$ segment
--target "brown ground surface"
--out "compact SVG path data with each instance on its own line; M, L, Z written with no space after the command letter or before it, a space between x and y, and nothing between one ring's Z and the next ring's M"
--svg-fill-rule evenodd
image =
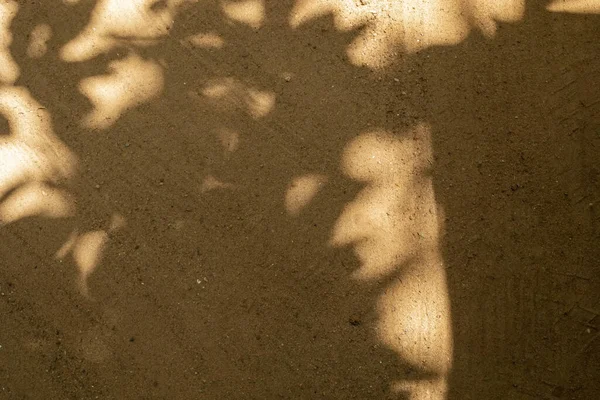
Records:
M458 45L434 46L412 54L387 53L386 68L377 72L350 64L345 50L359 32L339 32L330 16L315 19L293 31L286 23L292 1L267 1L264 25L259 29L225 21L214 1L199 2L180 13L165 39L142 44L124 36L107 52L84 62L68 63L59 58L60 49L79 34L90 19L93 2L22 2L9 28L13 36L10 51L21 72L14 86L25 88L52 118L52 131L80 161L76 176L48 183L67 190L78 211L68 218L27 217L3 225L0 235L0 399L444 399L440 391L391 390L394 383L427 381L442 373L426 363L415 363L384 343L376 333L382 298L415 260L398 262L393 272L378 279L362 280L351 278L362 265L353 245L329 246L332 231L344 209L366 186L339 169L346 145L363 132L378 129L410 142L422 139L405 134L424 124L430 129L432 158L427 169L442 217L439 247L448 283L438 293L449 296L453 359L448 376L448 399L600 399L600 16L548 13L541 2L530 2L520 22L500 24L495 37L485 37L475 30ZM128 109L102 128L83 128L80 121L95 107L77 86L83 78L110 73L106 65L130 54L158 62L164 71L163 93ZM89 277L87 297L78 284L80 267L69 257L59 260L54 256L73 232L109 232L101 262ZM258 90L275 94L276 104L268 115L255 119L241 104L243 95L219 101L201 96L209 82L228 77ZM297 217L290 216L283 201L291 181L308 173L327 177L327 183ZM33 28L44 22L54 29L45 55L31 59L26 52ZM182 47L180 39L199 32L219 32L227 43L220 49ZM218 132L238 132L240 139L234 152L225 152ZM108 229L116 214L127 223L119 229ZM7 202L16 189L12 186L0 199Z

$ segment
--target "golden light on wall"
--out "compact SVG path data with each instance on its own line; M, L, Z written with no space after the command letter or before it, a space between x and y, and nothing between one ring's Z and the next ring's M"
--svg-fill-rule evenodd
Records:
M18 187L11 192L9 196L0 203L0 222L6 224L14 222L24 218L37 216L47 218L65 218L75 215L75 206L72 198L66 191L55 188L40 182L31 182Z
M397 58L398 53L413 53L432 46L457 44L464 40L474 28L479 30L488 37L494 36L498 22L514 22L520 20L524 14L525 0L361 0L300 0L295 3L295 8L290 18L290 26L296 28L314 18L330 13L334 13L336 29L349 30L365 25L365 29L348 49L348 55L353 64L366 66L375 69L383 69Z
M207 49L220 49L225 45L225 41L218 33L208 33L199 33L186 38L184 41L195 47Z
M547 7L548 10L554 12L577 13L596 14L600 14L600 1L596 0L553 0Z
M8 120L10 128L9 134L0 136L0 196L18 188L22 190L12 193L23 197L23 203L11 202L16 208L21 203L28 210L25 214L31 215L35 203L39 205L39 209L51 214L59 211L48 211L54 200L67 199L63 195L47 186L51 182L57 182L72 177L76 170L77 160L75 156L58 138L52 130L51 117L47 110L34 100L26 89L8 86L0 88L0 113ZM21 211L13 208L9 209L5 207L3 210L4 216L11 215L15 218ZM60 208L57 204L57 209L70 210L68 204Z
M241 1L237 0L221 1L222 9L224 13L230 20L249 25L251 28L258 29L263 25L265 17L265 9L263 0L245 0Z
M177 11L177 6L186 0L171 0L165 2L165 7L158 9L152 7L154 0L99 0L95 7L89 22L81 32L61 49L61 58L67 62L79 62L91 59L100 54L105 53L119 45L122 40L126 39L141 46L155 43L159 39L167 36L172 25Z
M64 184L75 175L78 162L76 157L59 139L54 133L49 112L41 105L35 101L26 89L15 87L2 87L0 91L0 113L9 121L10 133L0 136L0 198L0 224L10 224L29 217L40 217L53 219L71 217L76 214L75 199ZM88 279L100 262L103 250L107 244L109 232L122 228L126 222L122 216L115 214L107 230L99 230L80 233L76 227L55 256L60 260L71 254L79 273L78 287L82 294L88 295Z
M10 24L18 10L18 4L14 1L5 0L5 1L0 2L0 84L11 84L15 82L19 75L19 68L9 52L9 47L12 42L12 34L10 30Z
M95 76L82 80L79 85L81 92L90 100L94 107L93 111L82 119L82 125L87 128L106 129L116 122L125 111L131 108L147 102L159 96L162 91L164 83L162 67L155 60L146 60L134 54L130 54L125 58L113 62L108 65L108 74Z
M288 188L285 195L285 207L288 213L292 216L298 216L304 208L308 206L322 188L327 183L327 177L319 174L307 174L293 179Z
M427 125L419 125L398 137L384 131L367 132L356 138L346 147L341 168L351 178L364 184L365 188L345 208L336 224L331 240L333 246L352 246L361 263L353 278L364 281L385 281L394 276L378 301L378 334L380 341L391 348L404 360L420 367L433 375L428 381L394 382L394 390L410 390L415 399L444 399L447 387L447 378L452 362L452 340L449 296L439 241L442 218L435 199L432 178L429 174L432 161L430 129Z
M276 96L274 92L269 90L261 90L248 85L242 81L232 77L226 77L224 78L216 78L208 81L200 91L200 95L195 91L191 91L187 94L196 101L205 104L209 104L219 110L226 110L229 112L243 112L255 119L263 118L270 114L275 108L276 104Z
M31 58L41 58L46 54L47 50L47 42L51 39L52 33L51 27L47 24L42 24L35 26L28 38L30 39L26 53Z

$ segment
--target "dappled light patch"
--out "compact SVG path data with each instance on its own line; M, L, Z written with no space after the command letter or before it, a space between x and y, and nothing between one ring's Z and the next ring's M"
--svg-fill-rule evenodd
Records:
M316 174L309 174L293 179L289 186L285 195L285 207L288 213L293 216L298 216L305 207L307 207L317 194L322 187L327 181L327 176Z
M451 371L453 354L452 323L447 279L440 252L434 251L423 251L420 258L402 274L401 278L392 282L380 299L377 307L380 317L377 330L381 341L394 350L404 359L415 365L421 366L430 374L430 378L420 382L410 380L394 382L392 386L398 391L409 391L415 399L426 398L445 399L448 389L448 377Z
M299 0L294 3L294 8L290 13L288 22L291 28L296 29L300 27L300 26L325 15L329 14L335 10L334 3L330 1L314 0Z
M31 190L40 189L47 182L61 181L74 175L77 163L76 156L53 134L49 113L31 97L30 93L22 88L5 87L0 89L0 112L9 121L10 135L0 136L0 197L12 190L22 185L32 184L27 191L27 208L31 211L33 206L31 202L34 198L40 200L48 198L42 194L38 196L31 196ZM20 214L17 209L13 209L9 212L13 215ZM40 210L48 208L40 205ZM61 197L54 196L53 199L57 200Z
M139 45L147 45L152 44L158 39L166 36L172 26L177 6L186 0L176 0L168 1L165 7L156 10L152 8L152 0L133 0L129 1L113 0L99 0L92 13L92 17L86 27L74 38L61 49L61 58L67 62L79 62L91 59L112 49L120 44L124 40L129 40L135 42Z
M516 22L524 16L525 0L402 0L395 1L379 0L302 0L295 3L295 8L290 19L290 24L294 29L315 18L334 12L336 27L341 30L348 30L363 26L362 34L352 42L347 50L350 60L356 65L363 65L378 70L385 69L399 54L414 53L433 46L458 44L464 40L474 28L489 37L494 37L499 22Z
M274 92L270 91L263 91L253 88L249 88L245 99L250 114L253 118L257 119L262 118L266 116L274 110L276 101L276 96Z
M432 378L421 381L402 381L394 384L397 391L409 391L416 398L445 398L452 357L452 342L450 308L446 278L439 242L441 223L430 174L432 155L430 128L426 125L418 125L399 137L380 131L365 133L348 144L343 155L342 169L352 178L364 183L365 187L352 202L346 205L336 224L331 241L334 246L352 245L361 263L359 270L354 273L354 278L366 281L389 281L389 285L378 301L378 333L380 340L398 353L403 359L428 371ZM393 275L399 278L390 280Z
M215 190L222 189L232 189L236 186L230 183L224 182L212 175L209 175L205 177L200 186L200 193L204 193Z
M523 18L525 11L525 0L471 0L463 3L465 11L472 25L480 30L485 35L490 38L496 35L498 22L513 23L518 21Z
M290 22L293 28L299 26L311 19L334 12L336 27L341 30L350 30L361 26L362 32L347 49L348 58L356 65L360 65L379 70L386 68L398 55L398 51L412 53L431 46L457 43L464 39L468 32L468 26L461 16L462 11L460 1L427 0L423 1L403 0L396 1L378 0L348 0L344 1L330 0L303 0L296 3L296 8Z
M10 192L3 200L0 204L0 224L7 224L25 218L37 216L47 218L64 218L73 216L75 213L75 205L67 192L39 182L33 182L19 187Z
M209 98L218 99L223 98L233 91L235 89L236 83L233 78L223 78L219 79L216 79L206 84L202 91L203 95Z
M240 135L237 131L224 127L220 127L217 133L218 138L223 148L227 153L231 153L237 150L240 144Z
M110 219L108 229L91 230L86 232L81 233L78 227L75 228L54 255L55 258L62 261L70 255L76 265L78 274L77 283L77 288L82 295L86 297L91 297L88 281L93 272L97 269L102 260L110 239L109 235L125 228L127 224L126 218L122 215L118 213L113 213Z
M429 249L437 247L438 234L432 185L426 173L431 161L431 147L427 126L415 128L416 140L407 137L399 138L385 132L373 132L363 134L349 143L345 150L342 162L343 171L352 178L364 183L365 187L352 202L346 205L334 229L331 241L336 246L352 244L361 262L361 269L354 274L357 279L378 279L393 273L396 267L413 258L425 248Z
M259 29L264 22L265 16L264 0L222 0L221 3L224 14L231 20L241 23L246 24L255 29Z
M27 50L27 55L31 58L37 59L42 57L46 54L47 50L47 42L51 39L52 33L52 28L47 24L41 24L36 26L33 30L30 35L30 41Z
M243 112L255 119L259 119L265 117L275 110L276 102L276 94L270 90L261 90L247 84L240 80L230 77L210 79L199 92L204 98L198 98L198 92L189 90L189 96L202 104L207 103L222 111L233 112Z
M78 236L74 242L72 250L73 258L78 268L79 275L78 288L84 296L89 296L89 289L88 280L90 276L94 271L100 262L105 248L108 242L108 235L106 231L102 230L97 230L84 233Z
M106 129L116 122L125 111L159 96L163 88L163 74L161 66L153 60L145 60L131 53L128 57L114 61L108 65L109 74L90 77L80 81L80 89L90 100L95 108L81 121L84 127L98 129Z
M219 49L223 47L226 43L224 39L219 34L215 33L200 33L187 37L184 41L196 47L207 49Z
M19 68L8 50L12 42L12 35L9 28L11 22L18 10L18 2L8 0L0 2L0 84L11 84L16 81L20 73Z
M597 0L552 0L547 6L547 10L554 12L576 13L587 14L600 14L600 2Z

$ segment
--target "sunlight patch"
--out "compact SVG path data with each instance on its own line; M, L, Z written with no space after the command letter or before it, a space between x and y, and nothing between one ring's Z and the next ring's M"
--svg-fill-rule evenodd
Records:
M121 40L128 40L139 45L151 44L158 39L166 36L173 24L177 7L183 0L167 1L165 7L155 11L151 6L154 1L148 0L100 0L92 12L92 16L88 24L79 35L65 45L61 50L61 57L64 62L81 62L92 58L100 54L105 53L117 46Z
M366 185L353 201L347 204L335 225L330 242L335 246L343 246L352 245L357 256L361 262L361 268L353 274L356 279L367 280L388 276L399 265L418 256L419 252L437 246L438 236L437 219L435 215L436 204L433 197L433 185L427 173L431 160L431 146L428 126L422 125L414 128L413 132L397 137L386 132L379 131L362 134L347 145L342 160L342 170L349 177Z
M255 89L248 89L247 91L246 102L250 115L256 119L262 118L268 115L275 108L276 96L274 92L268 91L262 91Z
M303 209L311 202L325 183L326 183L327 179L324 175L310 174L294 178L286 191L285 200L285 207L289 215L294 216L298 216Z
M202 89L201 93L205 96L211 98L218 99L224 97L234 90L235 84L235 80L232 78L223 78L221 79L217 79L209 83Z
M523 18L525 11L525 0L472 0L465 3L465 8L476 27L480 29L483 34L489 38L493 38L496 34L498 22L516 22Z
M240 141L239 133L235 131L231 130L227 128L220 128L217 134L220 142L226 152L230 153L235 151L238 149Z
M367 67L377 70L384 69L397 59L398 52L414 53L433 46L455 45L463 41L473 28L479 29L488 37L494 36L499 22L514 22L523 18L525 7L525 0L401 0L395 1L381 0L298 0L289 19L290 26L295 29L313 20L331 14L337 30L346 31L363 27L361 34L347 47L347 55L353 64Z
M72 177L76 170L77 160L73 153L53 134L50 116L46 109L34 100L28 91L22 88L6 87L0 89L0 113L9 121L10 135L0 137L0 196L22 185L35 184L44 185L48 182L53 182ZM57 200L59 196L49 196ZM32 195L25 196L31 200Z
M30 41L27 49L27 53L28 57L36 59L36 58L40 58L46 54L47 50L47 43L51 38L52 34L52 30L49 24L40 24L35 27L30 34Z
M294 29L298 28L301 25L325 15L329 14L335 10L334 3L329 0L297 0L295 3L289 19L289 25Z
M441 257L433 253L425 253L419 263L419 267L409 269L402 275L402 279L396 280L387 288L386 295L380 298L377 309L380 316L378 327L380 340L396 351L403 359L412 364L426 366L429 371L441 376L446 376L451 367L452 361L451 355L452 351L450 308L445 271L441 262Z
M73 247L73 257L79 270L79 277L78 286L83 295L88 296L89 294L88 281L89 276L94 272L100 261L104 250L108 242L108 234L102 230L86 232L78 237Z
M234 188L234 184L224 182L212 175L208 175L201 184L200 189L201 193L205 193L213 190L222 189L230 189Z
M34 182L18 188L0 203L0 223L9 223L17 221L21 219L36 216L48 218L63 218L73 216L75 212L75 205L66 192L41 183Z
M334 246L352 247L360 263L359 269L352 274L354 279L371 282L386 282L384 294L378 299L376 331L381 342L391 349L410 365L417 366L432 377L425 379L396 381L392 385L393 392L410 392L411 398L444 399L447 391L447 380L452 364L452 338L449 296L443 259L440 249L441 211L436 201L431 174L432 162L431 127L422 123L396 136L382 130L362 134L348 144L344 150L341 166L343 172L352 179L365 185L352 201L346 205L335 224L330 242Z
M11 84L17 80L20 72L18 66L12 57L9 48L12 42L12 34L10 31L10 25L12 20L16 15L19 7L15 1L10 1L0 1L0 83Z
M241 1L222 1L221 3L224 14L231 20L246 24L255 29L259 29L263 25L265 17L265 8L263 0L245 0Z
M553 12L578 13L600 14L600 0L554 0L547 6L547 10Z
M208 49L212 48L214 49L218 49L222 48L225 44L225 40L219 35L215 33L200 33L189 37L185 39L185 41L196 47Z
M163 88L163 72L161 67L155 62L151 60L145 60L135 54L124 59L115 61L109 64L110 74L95 76L80 81L80 90L91 102L94 106L94 110L83 118L82 125L87 128L105 129L111 126L126 111L131 108L147 102L159 96Z

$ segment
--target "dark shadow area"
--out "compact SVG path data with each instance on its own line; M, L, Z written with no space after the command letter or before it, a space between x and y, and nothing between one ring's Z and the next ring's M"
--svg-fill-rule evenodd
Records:
M0 116L0 136L8 136L10 133L10 129L8 121L4 116Z
M531 6L522 24L501 25L497 37L489 40L474 33L461 45L427 50L401 60L385 80L348 62L346 48L359 32L338 32L330 15L291 30L286 23L293 1L268 0L264 27L255 30L226 20L214 1L201 1L182 10L166 38L143 47L122 36L122 45L87 62L64 63L57 52L86 26L95 2L23 2L12 26L12 54L22 70L19 82L51 113L55 133L80 158L79 179L64 184L77 201L77 217L55 220L30 218L1 229L0 307L3 329L0 345L7 364L0 363L1 397L14 398L191 399L408 399L410 394L390 392L391 383L429 379L435 374L403 360L376 338L376 303L388 284L403 273L369 284L349 278L360 266L351 249L328 246L334 222L362 187L339 172L339 162L345 145L362 132L380 127L397 134L424 121L432 126L435 162L433 172L437 199L445 212L443 255L449 273L455 355L449 399L598 398L600 338L598 271L600 260L598 219L600 136L600 17L550 14ZM132 54L161 63L165 75L161 96L129 110L107 129L83 129L79 123L93 108L78 86L82 79L107 73L108 64ZM77 269L73 262L52 259L72 231L108 230L115 213L123 216L127 226L110 231L110 241L100 267L89 277L91 300L76 291ZM202 94L206 88L224 78L257 91L276 94L275 108L263 118L254 118L241 101L213 101ZM309 174L326 175L329 181L298 218L289 216L282 202L291 180ZM41 22L54 28L46 56L32 61L26 54L28 35ZM222 48L202 49L181 44L191 34L217 32L226 41ZM223 151L222 131L240 134L236 151ZM166 4L158 1L151 9L160 12Z
M411 104L420 119L432 124L435 160L434 177L436 196L445 213L445 235L442 246L449 279L455 353L449 399L591 399L600 396L600 245L600 217L598 213L600 190L600 16L546 13L541 2L529 2L524 21L514 24L499 24L497 35L492 40L474 33L458 46L432 48L397 66L396 75L405 77Z

